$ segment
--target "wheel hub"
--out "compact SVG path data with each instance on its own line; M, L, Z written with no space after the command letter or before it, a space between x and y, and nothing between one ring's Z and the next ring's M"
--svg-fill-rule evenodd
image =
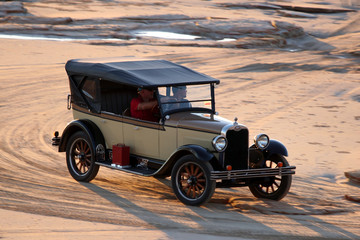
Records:
M274 182L275 178L273 177L267 177L265 178L264 179L264 180L262 184L264 187L270 187Z
M197 178L194 176L190 176L190 177L187 181L187 183L191 186L195 186L197 183Z
M79 160L82 162L86 161L85 160L85 154L84 153L80 153L78 156Z

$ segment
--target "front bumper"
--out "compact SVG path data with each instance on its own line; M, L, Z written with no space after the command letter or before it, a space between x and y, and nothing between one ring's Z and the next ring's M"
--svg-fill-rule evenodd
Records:
M248 169L243 170L221 171L212 171L211 174L211 180L227 180L246 179L264 177L280 176L291 175L295 174L294 168L295 169L297 168L294 166L287 166L289 167L272 168L268 168Z

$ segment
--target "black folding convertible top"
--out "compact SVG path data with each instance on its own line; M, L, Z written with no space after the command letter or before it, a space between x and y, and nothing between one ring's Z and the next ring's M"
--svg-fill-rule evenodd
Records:
M150 88L162 86L179 85L187 85L213 83L218 84L220 81L211 77L202 74L180 65L164 60L142 60L140 61L126 60L118 58L99 58L95 59L81 59L69 60L66 64L65 68L69 76L77 75L86 76L97 77L111 81L128 85L140 87L146 87Z

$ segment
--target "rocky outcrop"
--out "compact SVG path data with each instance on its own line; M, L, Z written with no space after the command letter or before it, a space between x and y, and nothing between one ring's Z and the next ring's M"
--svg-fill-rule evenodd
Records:
M24 8L22 3L18 1L12 1L10 2L6 1L4 2L0 2L0 17L2 13L4 15L8 14L19 13L23 13L23 14L27 13L27 10Z
M356 184L360 184L360 170L356 171L354 171L346 172L344 173L347 178L352 182ZM345 197L345 199L350 200L348 201L360 202L360 194L356 194L350 195L346 194Z

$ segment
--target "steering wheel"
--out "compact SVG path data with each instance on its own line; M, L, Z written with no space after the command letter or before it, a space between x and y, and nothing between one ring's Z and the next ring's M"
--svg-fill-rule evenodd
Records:
M160 112L159 105L157 104L153 106L151 110L151 112L154 116L159 117L160 116Z

